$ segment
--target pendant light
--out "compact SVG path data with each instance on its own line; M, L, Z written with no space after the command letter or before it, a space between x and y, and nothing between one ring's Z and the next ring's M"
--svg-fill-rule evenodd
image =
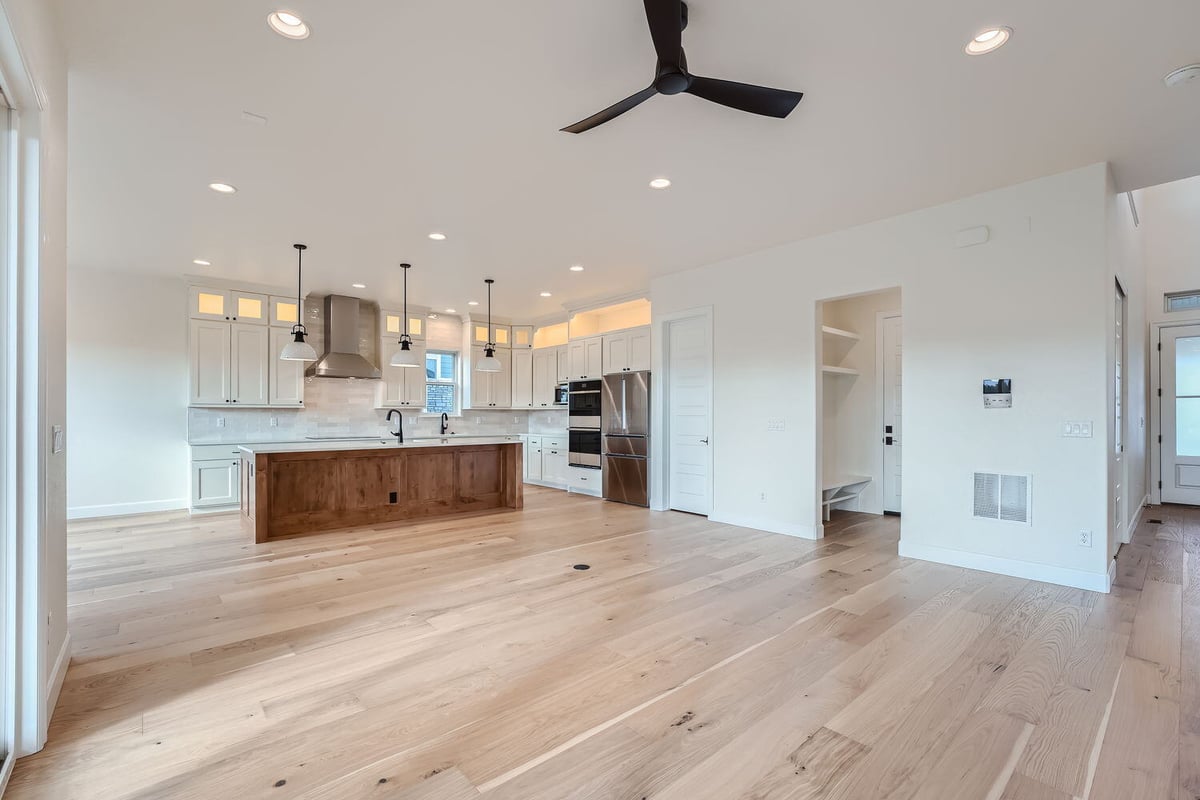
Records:
M399 340L400 349L393 354L390 363L392 367L415 368L422 366L418 361L417 353L412 349L412 339L408 332L407 295L407 273L411 265L403 262L400 266L403 271L404 301L402 323L403 332Z
M495 373L502 371L502 364L495 356L496 345L493 339L493 334L491 308L491 292L494 279L484 279L487 285L488 303L488 340L484 350L484 357L478 364L476 368L478 372Z
M298 261L297 320L292 329L294 341L285 345L280 354L280 360L303 361L316 361L318 356L314 348L306 342L307 330L302 322L304 315L302 292L301 288L302 276L302 252L307 249L306 245L297 243L293 245L297 252Z

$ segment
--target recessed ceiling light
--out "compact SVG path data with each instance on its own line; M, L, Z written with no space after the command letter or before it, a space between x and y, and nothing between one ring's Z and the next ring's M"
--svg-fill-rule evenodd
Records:
M544 291L540 293L540 297L547 298L552 296L551 292Z
M478 301L470 301L466 304L469 306L473 306L472 307L480 305Z
M450 308L445 309L445 313L449 314L453 314L457 313L456 309Z
M311 34L308 26L299 16L287 11L279 10L268 15L268 23L272 30L284 37L297 40L306 38Z
M670 180L664 177L660 177L652 180L649 184L651 188L658 189L664 189L670 187L672 184Z
M237 188L230 184L219 182L209 183L210 189L216 192L226 194L231 194L236 192Z
M976 35L965 47L965 52L970 55L982 55L993 51L1004 45L1010 38L1012 34L1012 29L1008 27L988 28Z
M193 260L193 264L201 266L210 266L212 265L210 261L199 259Z
M367 285L360 283L354 283L353 285L352 283L352 288L359 289L365 289Z
M436 232L431 232L428 236L431 240L438 241L443 241L447 238L444 233Z
M584 267L580 265L574 265L570 267L570 271L575 272L580 272L584 271Z

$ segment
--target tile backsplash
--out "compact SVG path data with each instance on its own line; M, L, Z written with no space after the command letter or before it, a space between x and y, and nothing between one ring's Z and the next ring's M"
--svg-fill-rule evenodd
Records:
M232 443L271 441L298 441L310 436L332 437L377 436L386 435L389 429L386 419L387 411L375 408L378 381L306 378L304 409L193 408L188 410L189 441L193 444ZM458 434L493 435L566 431L568 422L565 408L546 411L469 410L450 420L450 430ZM435 436L441 431L438 417L421 417L416 410L404 411L405 422L404 429L406 437Z

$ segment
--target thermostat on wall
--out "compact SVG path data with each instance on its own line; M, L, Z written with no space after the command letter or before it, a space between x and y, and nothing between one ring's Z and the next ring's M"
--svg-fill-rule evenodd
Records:
M1011 379L984 379L982 393L983 391L984 407L988 409L1001 408L1012 408Z

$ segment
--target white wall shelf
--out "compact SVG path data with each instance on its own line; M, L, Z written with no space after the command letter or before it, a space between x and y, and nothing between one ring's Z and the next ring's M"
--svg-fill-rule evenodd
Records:
M822 371L824 374L856 376L861 375L859 371L852 368L827 365L822 366Z
M844 339L853 342L861 341L862 337L858 334L853 332L829 326L822 326L822 332L824 335L840 339Z

